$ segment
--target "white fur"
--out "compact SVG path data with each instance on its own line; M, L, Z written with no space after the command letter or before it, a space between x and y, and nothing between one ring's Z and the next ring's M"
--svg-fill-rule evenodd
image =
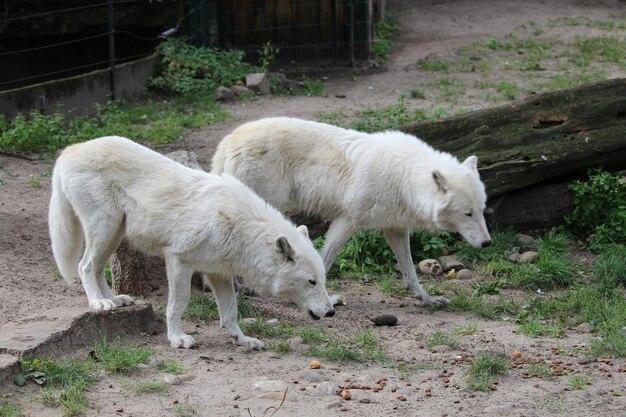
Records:
M284 117L263 119L242 125L221 141L213 158L213 173L231 173L281 211L288 213L301 212L317 215L332 222L327 233L323 253L325 267L328 271L340 249L358 229L381 229L400 264L405 286L426 303L448 303L444 297L430 297L418 282L409 247L409 230L414 227L459 232L471 245L478 246L491 242L483 215L486 201L485 188L479 177L476 156L470 156L463 164L450 154L438 151L413 136L397 131L368 134L320 123Z
M251 288L289 299L316 318L334 314L333 306L325 288L325 272L321 257L315 250L304 227L297 228L240 182L229 175L222 176L188 168L127 139L116 137L106 137L67 147L57 161L53 176L53 185L49 214L49 223L53 254L63 277L71 283L77 275L81 278L91 308L109 310L134 302L130 296L112 294L104 278L105 262L124 238L136 249L165 258L169 287L167 316L168 339L174 347L188 348L194 345L194 339L183 332L181 318L190 298L191 277L194 271L203 272L212 288L218 304L221 325L227 329L237 344L257 348L264 346L260 340L244 336L237 323L237 304L232 280L235 275L243 277ZM84 254L79 263L84 234L86 245Z

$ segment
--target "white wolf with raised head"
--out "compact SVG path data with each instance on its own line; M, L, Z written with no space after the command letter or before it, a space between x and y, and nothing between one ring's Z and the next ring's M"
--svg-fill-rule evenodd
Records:
M316 215L331 222L323 249L324 264L327 272L341 248L358 229L377 229L382 231L399 263L405 286L426 304L447 304L447 299L428 295L418 281L410 251L409 232L413 227L458 232L473 246L484 247L490 245L490 237L483 214L486 203L485 188L479 177L476 156L470 156L462 163L448 153L437 151L416 137L397 131L367 134L326 124L292 118L278 117L249 122L237 128L220 142L212 161L213 173L231 173L284 213L301 212Z
M190 299L191 279L194 270L204 273L215 295L220 315L220 324L228 330L235 343L253 348L261 348L264 344L257 339L244 336L237 322L237 306L233 283L233 276L243 276L249 287L294 301L313 318L334 315L334 309L325 287L326 276L322 260L310 241L306 227L297 228L247 187L229 175L220 176L185 167L147 148L121 137L105 137L67 147L56 161L52 181L53 185L49 211L49 226L54 257L62 275L69 283L80 276L91 308L109 310L134 302L128 295L113 295L104 278L105 263L124 237L136 249L165 258L169 290L166 314L168 339L173 347L189 348L195 344L194 339L183 332L181 318ZM86 250L80 259L84 238Z

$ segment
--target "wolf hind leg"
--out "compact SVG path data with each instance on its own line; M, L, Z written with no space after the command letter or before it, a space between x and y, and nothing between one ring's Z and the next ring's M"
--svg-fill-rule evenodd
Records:
M252 349L259 350L263 348L264 343L258 339L245 336L239 326L237 320L237 301L234 286L232 279L221 275L213 274L204 274L204 281L208 283L214 294L218 307L221 327L226 328L230 334L235 344L248 347Z
M439 305L446 305L450 302L444 296L431 296L427 293L419 282L410 252L410 238L408 229L401 230L385 229L383 233L397 260L402 274L405 287L414 294L417 298L421 300L424 306L436 304Z
M128 300L127 296L119 298L112 294L104 278L104 271L106 262L119 243L122 233L122 219L103 213L93 213L81 221L84 227L86 248L82 259L79 264L79 274L89 301L90 307L99 310L111 310L126 303L130 303L132 299Z

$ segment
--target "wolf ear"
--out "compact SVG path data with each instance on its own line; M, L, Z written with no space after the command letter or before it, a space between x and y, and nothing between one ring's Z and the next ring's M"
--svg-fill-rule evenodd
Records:
M307 239L309 239L309 235L307 226L306 225L302 225L298 227L297 226L297 230L301 232Z
M436 170L432 172L432 176L434 180L437 185L439 191L443 192L445 194L447 191L447 182L440 172Z
M478 165L478 160L476 156L474 155L470 156L461 164L467 167L476 172L478 172L477 163Z
M276 238L275 244L277 253L283 256L284 260L287 262L293 262L295 253L291 245L287 239L284 235L281 235Z

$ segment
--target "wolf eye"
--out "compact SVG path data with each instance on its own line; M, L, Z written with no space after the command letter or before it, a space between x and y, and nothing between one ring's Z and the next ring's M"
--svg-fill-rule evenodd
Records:
M316 281L314 280L309 280L309 283L314 286L316 285Z
M472 216L472 211L469 212L464 214L467 216L470 217Z

